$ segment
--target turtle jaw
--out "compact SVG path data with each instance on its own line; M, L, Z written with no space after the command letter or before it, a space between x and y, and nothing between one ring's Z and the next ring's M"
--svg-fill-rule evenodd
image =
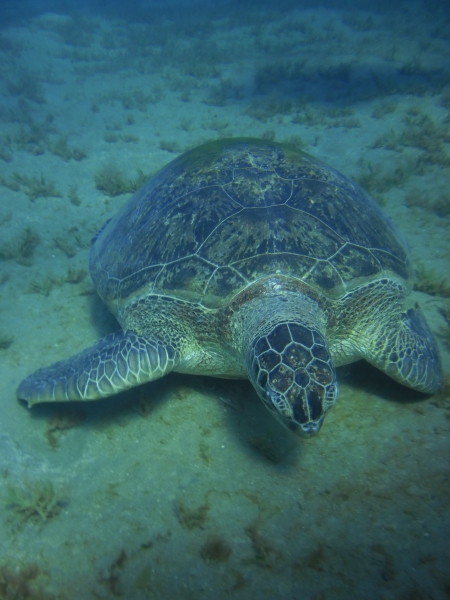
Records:
M325 413L318 421L311 421L307 423L303 424L298 423L293 420L287 420L282 417L277 417L280 423L294 433L302 437L308 438L316 436L319 432L322 426L325 417Z
M256 390L265 405L281 424L291 431L303 437L313 437L319 433L327 411L336 402L338 391L336 377L330 383L322 382L314 382L310 390L293 385L286 393L274 390L272 385L268 382L263 390L258 382L255 386ZM258 378L261 384L267 378L263 371L262 376ZM285 381L282 385L286 385Z

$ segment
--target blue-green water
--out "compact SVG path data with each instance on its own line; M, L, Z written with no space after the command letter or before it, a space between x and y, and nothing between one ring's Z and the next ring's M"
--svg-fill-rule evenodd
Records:
M363 362L338 369L339 397L318 436L309 440L291 436L265 409L249 383L176 374L95 404L40 405L29 411L14 396L18 383L35 369L73 355L119 327L96 294L88 273L89 249L96 231L125 203L137 185L188 148L220 137L249 136L288 142L321 159L356 181L381 203L409 245L416 278L413 300L420 304L439 344L445 374L449 372L450 80L450 16L446 3L355 3L197 3L186 1L177 3L35 2L3 2L0 11L0 468L0 598L143 598L380 599L444 599L449 596L449 375L440 394L431 398L403 388Z

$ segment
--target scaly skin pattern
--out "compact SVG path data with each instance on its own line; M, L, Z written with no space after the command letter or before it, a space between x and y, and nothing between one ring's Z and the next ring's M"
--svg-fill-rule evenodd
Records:
M290 429L309 434L316 433L337 397L336 367L364 358L400 383L425 392L435 392L442 384L442 371L436 344L420 310L408 304L412 276L407 252L393 226L375 202L350 180L316 159L282 144L252 139L216 141L187 152L156 174L94 238L89 267L96 288L123 328L74 357L37 371L21 383L16 394L30 405L41 402L103 398L175 371L223 377L248 377L266 406Z
M18 397L27 401L30 406L37 403L54 401L93 400L103 398L158 378L170 372L177 360L177 354L170 344L164 345L128 331L112 334L99 341L93 346L69 359L39 370L21 382L17 392Z
M172 371L236 378L249 377L266 407L290 430L311 434L319 430L327 411L338 399L335 367L364 358L404 385L427 392L434 392L442 384L442 374L435 342L419 309L403 307L409 291L398 282L384 279L356 288L338 300L319 295L302 281L278 276L251 285L235 297L231 303L222 309L211 310L194 303L161 296L149 296L134 302L120 314L125 332L111 335L77 356L38 371L22 382L17 394L31 404L52 401L98 399L160 377Z

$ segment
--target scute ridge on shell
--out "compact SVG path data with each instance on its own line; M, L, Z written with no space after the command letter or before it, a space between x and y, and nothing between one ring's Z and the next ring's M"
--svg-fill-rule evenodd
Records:
M273 274L283 274L298 278L327 295L338 296L363 282L391 273L406 282L410 276L408 254L391 224L375 202L352 182L327 165L286 145L244 138L211 142L184 154L157 173L100 232L91 251L91 273L100 295L115 313L117 305L144 294L161 294L189 300L213 308L223 305L251 282Z

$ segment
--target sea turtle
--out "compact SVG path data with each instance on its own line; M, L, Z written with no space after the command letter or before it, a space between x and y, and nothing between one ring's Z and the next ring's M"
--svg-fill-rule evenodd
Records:
M76 356L35 372L21 383L16 394L30 405L48 401L95 400L159 378L173 371L229 378L249 378L264 404L291 430L312 435L319 430L327 410L335 403L339 391L334 367L364 358L398 382L424 392L435 392L442 383L442 371L436 344L420 309L407 303L412 278L408 254L387 217L366 193L338 172L314 158L283 144L248 137L210 142L180 156L152 177L97 234L90 253L90 272L99 294L124 329L108 336Z

